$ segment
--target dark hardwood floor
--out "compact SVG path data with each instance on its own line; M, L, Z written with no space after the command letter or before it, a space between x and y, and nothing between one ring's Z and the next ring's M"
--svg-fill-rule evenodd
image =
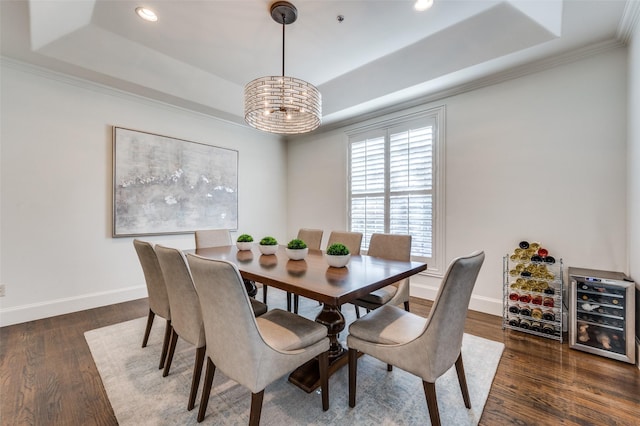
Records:
M487 425L640 425L640 370L632 365L569 349L567 344L502 329L500 317L470 311L465 332L505 343L505 349L480 424ZM85 331L144 316L149 312L146 299L133 301L46 319L0 328L0 425L117 425L116 420L83 335ZM430 302L412 298L411 311L421 315L428 315Z

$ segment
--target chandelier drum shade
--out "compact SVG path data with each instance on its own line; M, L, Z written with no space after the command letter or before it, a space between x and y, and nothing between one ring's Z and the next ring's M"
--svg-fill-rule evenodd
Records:
M271 9L271 15L274 20L282 25L282 75L260 77L248 83L245 87L244 97L245 113L245 120L250 126L263 131L280 134L299 134L309 132L317 128L321 121L321 94L315 86L303 80L285 75L285 26L294 22L297 18L297 10L291 3L284 1L279 1L272 4Z

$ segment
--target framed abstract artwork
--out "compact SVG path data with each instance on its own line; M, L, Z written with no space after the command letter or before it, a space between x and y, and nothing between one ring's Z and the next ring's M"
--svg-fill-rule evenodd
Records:
M113 127L113 237L190 233L198 229L222 228L236 230L238 217L238 151L119 127Z

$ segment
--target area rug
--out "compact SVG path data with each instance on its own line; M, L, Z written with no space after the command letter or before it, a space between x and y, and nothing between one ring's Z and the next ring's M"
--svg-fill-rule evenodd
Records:
M186 411L195 354L195 350L181 339L178 343L169 376L163 378L158 366L165 321L156 317L147 348L140 348L147 318L141 318L86 332L85 336L119 425L196 425L203 377L194 410ZM348 367L343 368L330 378L330 408L326 413L321 410L321 395L317 392L307 393L292 385L285 376L265 389L261 421L261 425L331 425L335 424L380 425L429 425L430 421L421 380L397 368L389 373L383 363L365 354L358 361L357 403L355 408L348 407ZM504 348L501 343L465 334L462 350L472 407L469 411L465 408L454 367L437 380L436 386L440 415L444 425L478 425ZM249 391L226 377L217 370L203 425L248 425L251 398ZM316 302L301 297L299 313L313 319L320 308ZM269 307L283 307L285 300L284 293L272 288L269 292ZM343 310L348 323L355 318L353 305L344 305ZM345 340L346 330L340 340Z

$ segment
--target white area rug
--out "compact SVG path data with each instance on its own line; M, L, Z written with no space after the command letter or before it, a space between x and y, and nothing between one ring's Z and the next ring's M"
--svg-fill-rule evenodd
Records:
M147 348L140 348L147 318L133 320L86 332L85 335L115 414L120 425L195 425L204 376L201 381L195 408L190 412L186 410L196 350L183 341L179 340L169 376L163 378L158 366L165 321L156 317ZM430 421L421 379L396 368L388 372L384 363L366 355L359 358L356 407L352 409L348 405L348 367L344 367L330 378L330 409L326 413L321 410L321 396L316 392L308 394L289 383L286 376L266 387L261 418L261 425L327 425L331 424L386 425L429 425ZM438 402L443 425L475 425L479 422L504 346L504 344L465 334L462 351L472 408L465 409L454 366L436 382ZM202 425L248 425L251 398L248 390L227 378L217 369L206 415ZM300 298L300 314L314 319L320 308L316 302ZM271 287L269 294L269 308L284 306L284 294ZM349 323L355 317L353 305L346 305L342 308ZM340 340L346 336L346 328Z

